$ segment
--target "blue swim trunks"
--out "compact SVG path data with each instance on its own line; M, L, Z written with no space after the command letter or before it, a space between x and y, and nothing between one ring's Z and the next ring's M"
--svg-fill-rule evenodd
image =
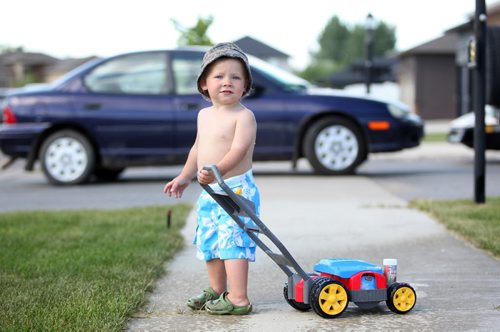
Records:
M193 242L197 247L197 258L207 261L217 258L224 259L246 259L250 261L255 261L256 244L248 235L224 210L206 191L202 191L197 203L197 223L196 234ZM255 213L259 217L260 207L260 194L254 182L252 171L251 170L241 175L223 180L234 192L240 187L242 190L241 195L255 204ZM256 226L251 218L244 216L239 217L246 223L244 224ZM211 184L212 189L216 192L223 192L218 184Z

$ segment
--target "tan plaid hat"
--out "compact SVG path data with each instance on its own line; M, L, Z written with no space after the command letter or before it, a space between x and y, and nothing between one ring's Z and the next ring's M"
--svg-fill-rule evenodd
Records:
M246 71L247 81L248 81L245 90L244 97L250 93L252 85L252 77L250 68L247 56L244 53L236 44L229 42L224 43L220 43L214 46L209 50L205 54L202 61L201 70L199 75L197 79L197 83L198 91L203 95L208 98L209 98L207 91L203 91L200 85L200 80L205 74L205 72L208 66L217 60L221 58L230 58L239 59L243 64Z

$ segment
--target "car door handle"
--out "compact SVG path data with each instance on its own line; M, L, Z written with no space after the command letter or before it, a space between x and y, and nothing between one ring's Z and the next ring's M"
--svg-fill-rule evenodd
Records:
M98 110L101 108L101 103L88 103L84 104L84 109L89 111L93 111Z

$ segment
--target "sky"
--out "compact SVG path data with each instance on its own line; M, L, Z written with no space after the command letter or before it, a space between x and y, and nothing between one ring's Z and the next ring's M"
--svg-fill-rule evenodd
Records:
M200 17L205 18L212 15L214 20L208 31L208 36L215 42L233 41L246 36L252 37L290 55L290 62L293 68L301 70L309 63L310 53L318 49L317 39L330 19L336 15L347 25L364 24L368 13L396 28L397 50L404 51L441 36L446 30L465 22L475 9L476 0L311 0L307 1L279 0L224 1L220 0L84 0L4 0L1 7L2 13L0 20L0 45L12 47L22 46L25 51L40 52L59 58L97 56L109 56L125 52L176 47L179 34L172 22L172 18L186 27L192 27ZM486 5L497 4L500 0L486 0Z

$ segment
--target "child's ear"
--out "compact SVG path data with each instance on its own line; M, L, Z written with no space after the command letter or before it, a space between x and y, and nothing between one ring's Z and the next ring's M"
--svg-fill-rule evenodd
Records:
M202 79L200 82L200 86L203 91L208 91L208 88L206 83L206 79Z

